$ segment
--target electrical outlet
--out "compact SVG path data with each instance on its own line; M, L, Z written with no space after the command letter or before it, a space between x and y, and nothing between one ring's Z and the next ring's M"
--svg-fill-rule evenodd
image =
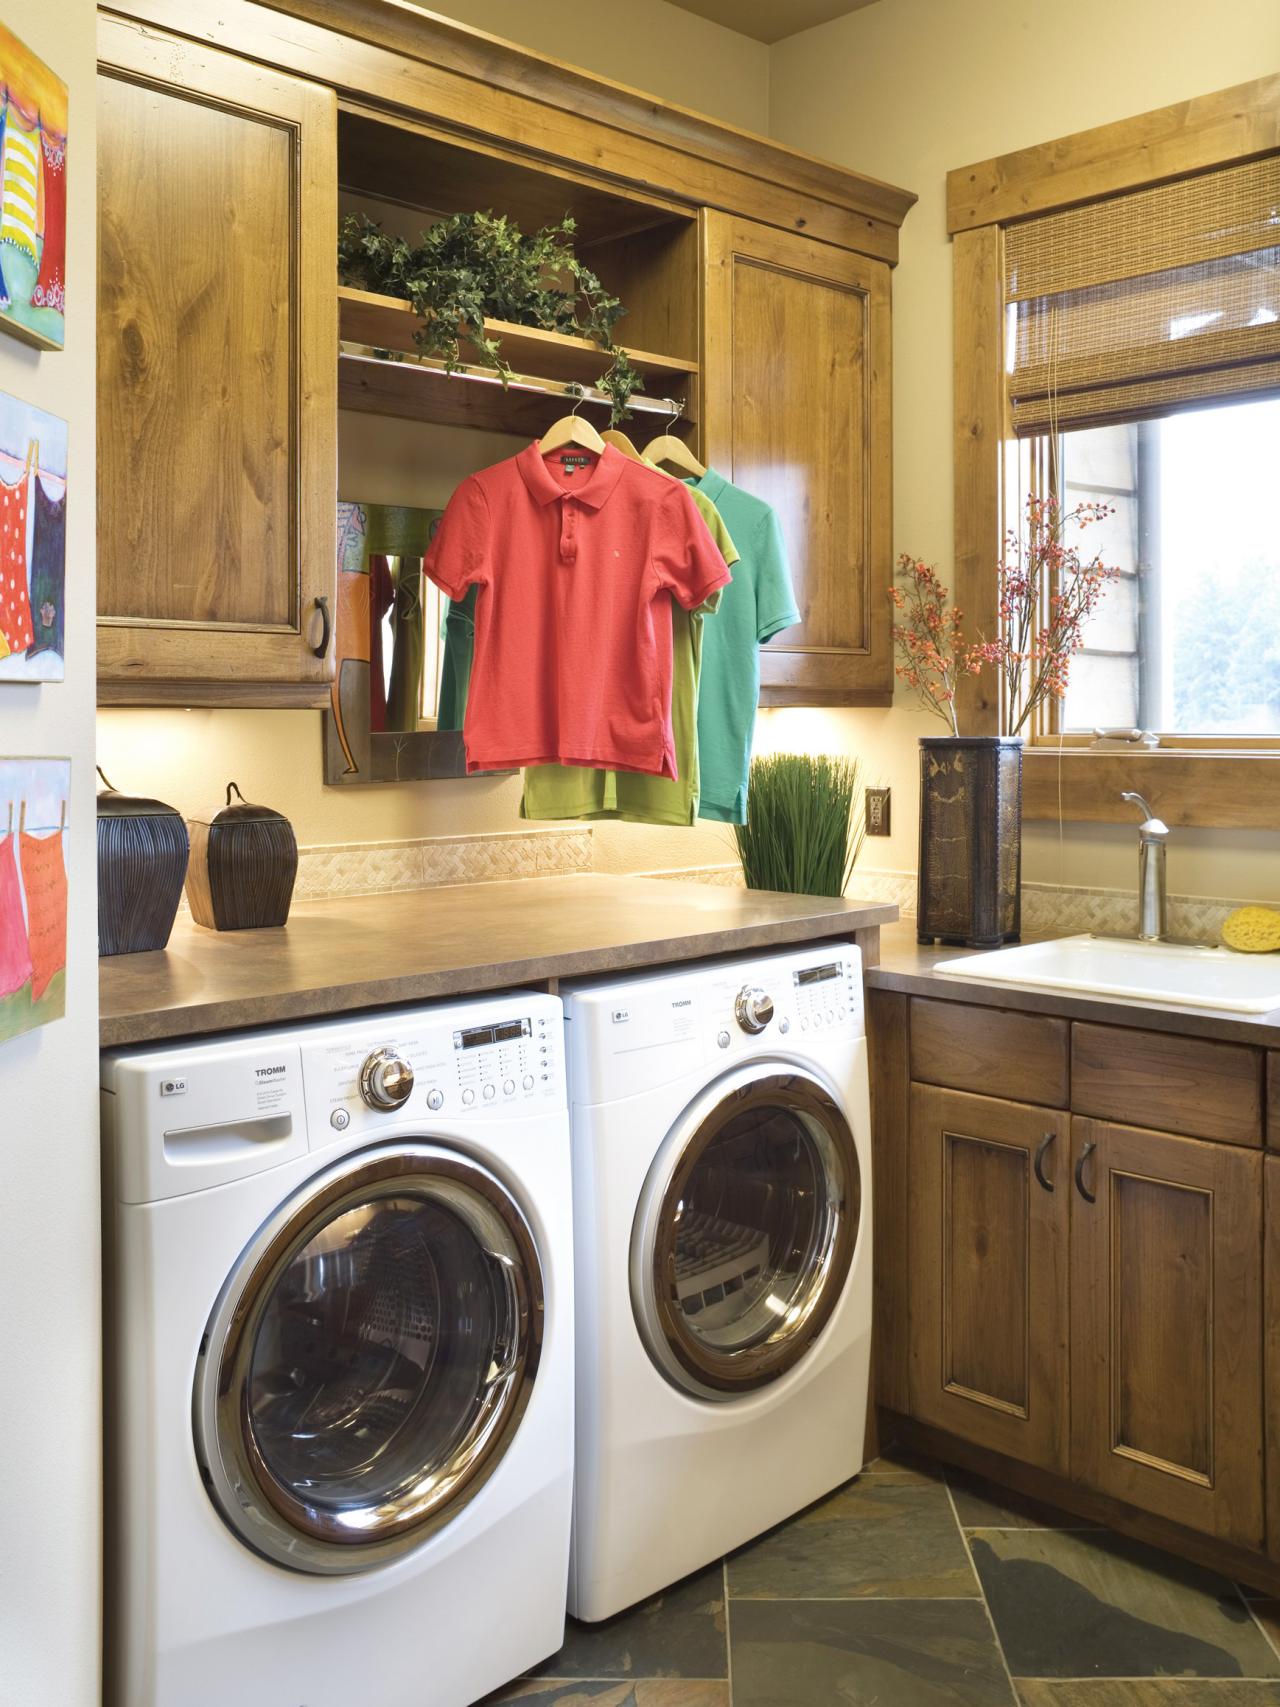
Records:
M865 789L865 825L867 836L890 836L891 793L889 787Z

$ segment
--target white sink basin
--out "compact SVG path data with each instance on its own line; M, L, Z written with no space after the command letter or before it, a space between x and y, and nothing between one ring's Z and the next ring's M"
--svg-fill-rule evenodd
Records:
M936 972L987 982L1030 985L1252 1014L1266 1014L1280 1007L1280 954L1244 955L1223 948L1189 947L1080 935L1046 942L1022 945L936 963Z

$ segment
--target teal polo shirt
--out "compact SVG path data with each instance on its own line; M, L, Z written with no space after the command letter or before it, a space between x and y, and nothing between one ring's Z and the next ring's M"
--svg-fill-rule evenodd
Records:
M748 778L760 684L759 647L778 632L800 621L779 520L770 506L709 468L699 480L685 482L715 504L740 554L730 583L724 587L717 617L704 625L697 723L701 790L698 817L737 825L746 823Z

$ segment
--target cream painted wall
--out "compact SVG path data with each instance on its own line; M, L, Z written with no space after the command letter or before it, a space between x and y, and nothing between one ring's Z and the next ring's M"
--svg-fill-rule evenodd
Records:
M888 0L775 45L771 60L771 131L779 140L911 188L921 198L906 220L894 286L895 545L949 568L952 554L951 362L951 262L944 215L945 174L954 167L1280 70L1280 11L1275 0L1227 0L1208 8L1183 0L1076 0L1068 17L1034 0ZM772 740L846 745L894 788L893 841L869 843L864 864L910 870L915 863L917 769L915 739L926 726L902 694L892 712L780 713L770 719ZM1280 830L1275 833L1176 832L1170 847L1169 882L1174 892L1280 900ZM1032 881L1125 887L1134 881L1134 834L1124 826L1027 826L1024 873Z
M765 133L768 120L769 50L763 43L660 0L593 0L587 5L530 5L527 0L443 0L431 9L479 29L715 117L743 129Z
M40 354L0 331L0 389L68 419L69 427L66 640L68 671L65 683L0 689L0 754L71 756L72 790L66 844L69 891L67 1017L0 1046L0 1202L5 1206L0 1256L0 1496L4 1510L0 1550L0 1701L13 1707L92 1707L99 1699L100 1608L100 1290L94 742L95 419L93 402L95 318L95 22L88 0L14 0L5 10L4 23L68 83L69 103L66 347Z

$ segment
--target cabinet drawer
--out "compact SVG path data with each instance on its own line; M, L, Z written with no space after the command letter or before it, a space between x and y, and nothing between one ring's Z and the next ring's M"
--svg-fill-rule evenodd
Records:
M1176 1035L1077 1023L1072 1029L1071 1107L1077 1113L1183 1135L1251 1145L1262 1144L1263 1100L1261 1053L1244 1046Z
M1060 1108L1067 1107L1069 1058L1067 1021L1048 1016L1015 1012L916 997L911 1004L910 1062L913 1080L994 1097Z

